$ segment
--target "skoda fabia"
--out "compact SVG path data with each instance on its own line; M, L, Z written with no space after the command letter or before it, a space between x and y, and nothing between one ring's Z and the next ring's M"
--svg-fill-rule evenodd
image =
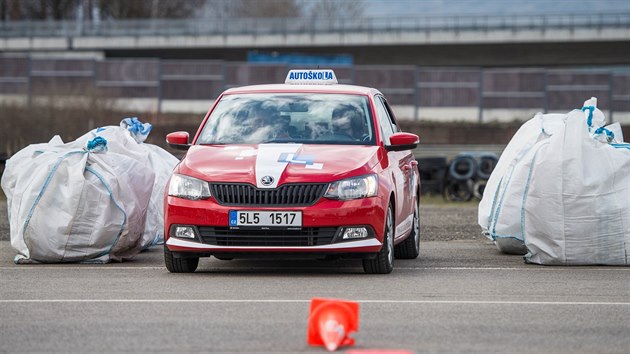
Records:
M391 273L395 258L416 258L419 253L419 173L412 151L418 144L418 135L401 132L393 113L384 96L374 88L338 84L334 72L327 70L291 70L284 84L249 86L229 89L222 93L208 113L191 142L187 132L168 133L167 142L174 147L188 151L171 176L165 196L165 240L164 251L166 267L172 272L195 272L201 257L213 256L220 259L276 257L283 258L361 258L366 273Z

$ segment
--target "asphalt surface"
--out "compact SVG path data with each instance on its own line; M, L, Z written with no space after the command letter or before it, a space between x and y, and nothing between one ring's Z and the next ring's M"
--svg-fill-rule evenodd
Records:
M343 347L338 351L385 349L417 352L628 353L630 346L630 267L554 267L525 264L521 257L500 254L492 244L479 235L475 208L468 206L422 206L422 251L417 260L397 260L392 275L365 275L359 262L287 261L224 261L203 258L195 274L170 274L164 267L161 248L155 248L140 254L131 262L100 265L67 264L59 265L15 265L12 260L15 253L7 241L0 241L0 352L326 352L322 347L309 347L306 343L306 328L310 300L314 297L340 298L360 302L360 322L355 347ZM0 237L7 240L6 206L0 201Z

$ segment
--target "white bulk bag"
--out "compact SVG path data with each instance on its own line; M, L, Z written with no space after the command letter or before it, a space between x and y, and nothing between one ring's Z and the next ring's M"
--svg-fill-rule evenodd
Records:
M584 265L591 264L614 265L628 265L630 260L630 144L623 144L619 129L615 135L616 126L600 128L602 113L596 107L596 100L586 101L584 111L576 110L568 114L565 129L549 138L549 142L541 151L541 157L537 159L525 198L523 229L525 236L524 241L529 252L525 257L527 262L555 265Z
M542 146L548 143L548 138L564 128L565 114L538 114L522 125L506 147L486 184L483 195L478 208L478 222L482 229L483 234L495 242L500 251L510 254L525 254L526 250L523 242L522 221L523 197L526 192L526 183L531 172L532 164Z
M102 136L107 140L109 151L126 155L146 165L155 175L151 196L148 207L146 221L142 239L142 247L147 248L164 241L164 193L167 182L174 168L179 161L176 157L160 147L155 145L144 143L151 129L151 125L147 123L141 123L136 117L123 119L118 126L108 126L95 129L77 139L78 143L83 143L97 136Z
M146 248L158 244L164 243L164 197L166 185L172 173L175 166L179 163L179 159L160 147L155 145L145 143L140 145L148 152L148 163L151 169L155 174L155 179L148 208L144 234L143 239L143 246Z
M523 125L507 146L489 180L479 207L478 221L486 235L496 242L498 248L505 253L526 254L525 258L528 262L544 264L604 264L627 265L630 241L630 144L624 144L619 124L604 127L605 118L602 112L596 108L596 98L586 101L582 110L576 110L564 115L538 115Z
M155 175L138 161L124 155L106 151L106 139L98 138L90 141L87 149L83 149L78 142L64 144L56 137L48 144L39 144L23 149L8 160L2 179L2 187L7 197L10 222L11 244L19 253L14 260L19 263L36 262L106 262L112 260L120 261L132 257L140 251L147 207Z

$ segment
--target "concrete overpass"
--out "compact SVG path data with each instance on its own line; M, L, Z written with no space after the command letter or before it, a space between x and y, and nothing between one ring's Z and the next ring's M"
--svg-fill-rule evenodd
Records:
M0 52L34 52L93 53L107 57L156 57L166 59L219 59L231 61L245 61L247 52L253 50L313 54L351 54L355 64L390 64L436 66L473 66L488 67L505 66L630 65L630 13L615 13L583 14L423 17L336 19L299 18L281 19L198 19L176 20L126 20L91 22L62 21L56 22L1 22L0 27Z

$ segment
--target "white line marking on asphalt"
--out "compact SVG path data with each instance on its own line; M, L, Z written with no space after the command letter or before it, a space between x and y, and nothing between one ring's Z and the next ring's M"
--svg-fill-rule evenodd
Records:
M533 266L521 267L398 267L394 266L394 270L511 270L542 271L561 270L565 271L570 270L596 270L615 271L619 270L624 271L630 271L630 267L609 267L565 266L541 266L531 265Z
M0 267L0 270L57 270L61 269L66 270L130 270L138 269L151 270L166 270L165 266L161 267L152 266L154 267L132 266L73 266L53 265L49 265L40 264L36 265L18 265L14 267Z
M532 266L530 267L395 267L393 271L400 270L469 270L473 271L504 270L529 271L573 271L577 270L584 271L630 271L630 267L591 267L551 266ZM166 270L165 266L109 266L105 265L99 266L85 266L77 265L71 266L44 264L37 264L33 265L19 265L11 267L0 267L0 270L56 270L61 269L70 270L136 270L140 269L145 270ZM236 266L227 268L200 268L199 271L204 272L218 270L224 271L229 270L237 271L244 270L345 270L362 269L359 267L345 267L341 268L325 267L240 267Z
M13 300L0 300L0 304L17 303L310 303L312 300L266 299L15 299ZM464 304L483 305L487 304L496 305L578 305L617 306L630 306L630 302L582 302L578 301L574 302L568 301L499 301L445 300L352 300L359 303L372 304Z

